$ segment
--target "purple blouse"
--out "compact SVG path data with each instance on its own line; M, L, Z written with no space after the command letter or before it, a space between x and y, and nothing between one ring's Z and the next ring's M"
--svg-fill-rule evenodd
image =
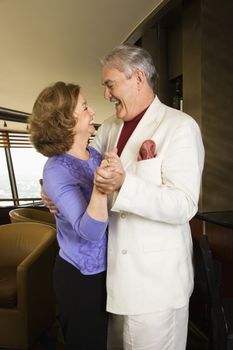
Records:
M56 215L57 233L57 237L60 249L59 253L61 257L79 269L82 274L95 274L106 270L106 250L107 242L106 234L107 222L99 221L90 217L86 211L86 209L89 203L93 187L94 171L101 161L101 156L92 146L87 146L90 156L88 160L82 160L68 154L50 157L45 164L43 172L43 187L46 193L55 204L59 211Z

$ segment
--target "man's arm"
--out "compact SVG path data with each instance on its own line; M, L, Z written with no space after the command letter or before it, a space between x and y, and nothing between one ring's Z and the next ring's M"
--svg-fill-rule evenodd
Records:
M172 224L183 224L188 222L197 213L202 172L204 161L204 150L199 129L197 126L186 123L176 129L168 145L167 150L162 158L160 167L154 168L153 164L157 160L149 160L149 165L147 169L149 177L139 176L138 173L127 173L123 184L118 194L111 210L116 212L123 211L138 215L151 220ZM154 177L161 178L161 185L153 181Z
M44 204L49 210L52 214L56 214L58 213L58 209L57 208L53 202L47 195L44 191L43 188L43 179L39 179L39 182L41 186L41 192L40 192L42 200Z
M95 181L101 186L103 191L109 191L118 190L116 199L111 210L116 212L123 211L138 215L148 219L167 223L178 224L182 224L188 222L197 212L201 178L204 160L204 151L199 128L194 123L184 123L175 130L174 134L169 143L167 150L162 158L160 167L154 168L153 164L156 160L149 160L147 171L150 179L148 181L145 175L132 172L128 172L121 176L117 174L108 174L98 169ZM156 183L153 178L161 178L161 184Z
M93 147L103 156L107 149L108 141L108 136L110 132L114 119L113 117L108 118L110 119L105 120L101 126L99 127L93 140L90 144Z

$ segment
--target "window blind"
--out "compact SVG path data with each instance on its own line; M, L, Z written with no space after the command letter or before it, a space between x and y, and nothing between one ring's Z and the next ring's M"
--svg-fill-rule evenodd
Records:
M17 132L0 131L0 148L32 148L33 146L31 142L30 141L30 134L25 132ZM91 142L93 140L94 136L92 136L89 138L89 142ZM98 129L99 125L97 124L95 124L95 128Z
M5 131L0 131L0 148L31 148L33 147L30 141L30 135L29 133L17 132L17 133Z

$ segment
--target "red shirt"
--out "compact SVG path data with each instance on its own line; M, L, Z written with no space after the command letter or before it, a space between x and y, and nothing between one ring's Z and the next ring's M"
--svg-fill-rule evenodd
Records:
M117 145L118 153L117 151L118 156L120 156L128 140L132 134L138 124L142 118L148 108L148 107L145 109L130 121L125 121L119 138L118 141Z

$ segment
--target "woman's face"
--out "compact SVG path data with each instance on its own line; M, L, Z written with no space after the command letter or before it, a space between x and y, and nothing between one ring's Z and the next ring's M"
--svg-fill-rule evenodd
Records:
M88 105L86 100L82 94L79 94L78 101L77 99L77 104L74 111L74 116L77 121L75 128L76 134L80 134L79 135L83 134L88 136L92 135L95 131L93 118L95 114L94 110L89 106Z

